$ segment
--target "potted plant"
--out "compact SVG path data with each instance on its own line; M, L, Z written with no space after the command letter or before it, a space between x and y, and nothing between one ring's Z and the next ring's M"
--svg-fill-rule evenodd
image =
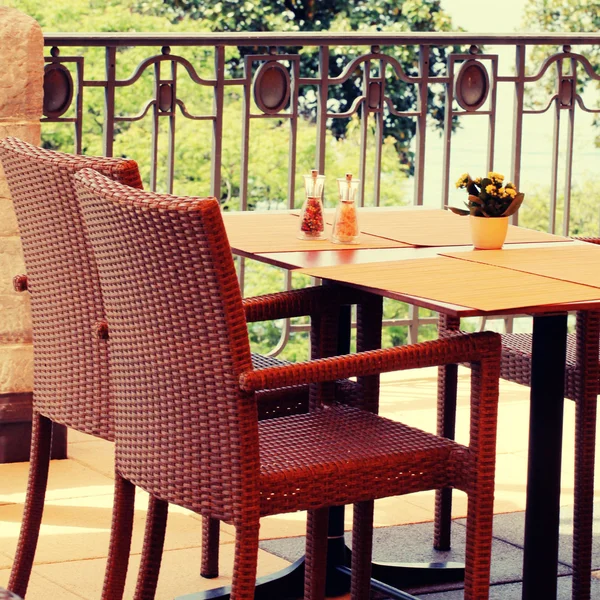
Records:
M508 230L508 217L517 212L523 201L525 195L517 191L516 187L511 183L504 184L504 175L490 171L487 177L472 179L468 173L463 174L456 183L456 188L465 188L469 194L466 204L468 210L452 207L448 207L453 213L469 216L474 247L480 249L498 249L502 247Z

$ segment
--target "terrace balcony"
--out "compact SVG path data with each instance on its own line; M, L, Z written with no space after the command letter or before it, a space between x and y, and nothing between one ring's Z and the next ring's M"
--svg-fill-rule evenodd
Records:
M52 462L47 505L28 598L35 600L54 598L62 600L96 600L101 592L109 533L112 498L113 449L109 443L74 432L69 434L69 460ZM524 386L502 381L499 414L494 536L491 599L511 600L520 597L527 455L529 392ZM378 560L398 562L464 560L463 527L455 523L454 548L450 554L431 551L433 493L420 493L376 502L374 558ZM230 583L233 545L229 526L221 526L221 576L215 580L204 580L198 574L201 540L201 521L196 515L175 507L170 513L165 550L156 599L163 600ZM430 431L435 431L435 400L437 373L435 368L383 376L381 414ZM20 523L27 468L26 463L0 465L0 534L2 541L0 552L0 586L6 585ZM305 523L304 512L262 519L259 576L275 572L289 563L282 556L294 561L302 552ZM559 599L571 599L570 567L571 529L573 494L573 439L574 403L565 404L561 506ZM139 558L147 503L140 492L134 527L134 538L126 598L132 597ZM465 369L459 376L458 440L467 437L469 372ZM412 590L418 597L429 600L454 600L462 597L461 583L444 586ZM600 569L600 520L595 517L594 567ZM458 519L465 516L465 496L457 492L452 515ZM593 597L600 593L600 570L594 574ZM346 513L346 530L351 529L351 510ZM600 501L600 486L596 484L596 502ZM386 596L373 595L380 600Z
M299 175L313 167L335 179L342 164L362 179L361 202L366 206L409 204L437 207L462 203L451 183L462 172L502 171L533 200L518 216L522 223L566 235L600 234L600 211L586 204L597 181L587 168L600 157L593 141L593 121L600 112L592 87L600 78L600 68L586 59L586 50L600 42L599 35L343 34L234 34L228 35L48 34L43 38L35 26L15 17L28 34L21 43L12 36L0 35L0 47L15 54L7 92L0 90L0 138L10 134L51 145L62 139L64 151L131 156L139 162L147 188L177 193L214 195L234 210L296 208L300 205ZM99 598L107 549L112 495L113 450L109 443L68 431L68 446L55 451L68 459L53 461L44 524L28 597L32 600ZM27 300L9 290L12 277L23 271L16 225L0 173L0 305L8 320L0 325L0 464L0 587L6 585L20 523L27 471L28 417L31 401L31 336ZM492 598L520 598L522 530L527 462L529 389L502 381L499 424ZM430 551L433 493L377 502L375 557L383 561L464 560L458 524L454 551L440 556ZM225 525L221 533L222 575L218 580L204 580L197 576L201 541L200 519L186 511L173 509L157 598L168 598L229 583L233 536ZM436 371L384 376L380 413L432 432L435 428ZM570 598L570 549L572 537L574 406L566 401L563 445L561 549L559 571L559 598ZM293 514L263 520L259 575L275 571L297 557L305 516ZM435 337L436 315L408 306L388 306L388 344ZM385 129L395 118L409 124L414 133L406 164L401 164ZM306 322L285 322L269 351L292 359L289 342L306 336ZM272 181L260 171L263 135L270 129L280 136L270 156L285 177ZM140 493L127 596L131 598L147 504ZM265 273L239 259L238 276L246 295L260 293ZM462 370L457 439L466 437L468 377ZM459 598L460 584L449 584L442 589L418 589L415 593L430 600ZM595 570L592 592L600 597L600 527L595 519ZM501 331L526 331L531 325L527 318L486 324ZM307 282L272 270L267 277L281 287L299 287ZM410 47L419 60L406 67L397 62L395 52ZM349 105L335 100L343 85L353 87L355 96ZM465 517L464 496L457 494L453 517ZM331 135L336 123L351 122L343 137ZM244 49L235 70L230 67L231 54ZM343 138L352 152L341 152ZM432 114L431 94L439 101ZM256 345L265 344L258 331Z

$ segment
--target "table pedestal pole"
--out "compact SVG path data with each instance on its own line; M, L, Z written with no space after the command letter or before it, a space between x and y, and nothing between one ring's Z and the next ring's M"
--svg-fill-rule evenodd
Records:
M522 599L527 600L556 600L557 592L560 492L561 459L566 350L567 314L534 317L532 350L531 386L527 494L526 504Z

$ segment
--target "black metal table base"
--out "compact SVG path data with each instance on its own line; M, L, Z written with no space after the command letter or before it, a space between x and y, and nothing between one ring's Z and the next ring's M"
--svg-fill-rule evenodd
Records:
M447 562L412 564L390 563L377 563L373 562L371 588L384 593L391 599L404 600L419 600L398 588L403 587L413 587L429 584L460 581L464 580L464 567L461 563ZM304 566L304 556L286 568L273 574L258 579L255 594L255 600L292 599L301 598L303 594ZM344 544L343 537L337 536L329 541L326 596L338 596L349 592L351 572L349 565L351 553ZM177 600L229 600L231 588L228 586L178 597Z

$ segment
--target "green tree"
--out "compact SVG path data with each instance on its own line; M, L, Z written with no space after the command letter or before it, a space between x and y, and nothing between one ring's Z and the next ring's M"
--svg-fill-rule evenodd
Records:
M240 32L244 31L319 32L329 31L344 32L435 32L452 30L450 17L441 9L440 0L343 0L217 0L140 0L138 6L139 12L165 15L175 22L201 21L213 31ZM392 138L402 163L411 171L413 165L410 144L416 130L415 119L395 116L387 112L384 117L384 136ZM385 75L387 93L398 111L416 110L417 92L414 85L400 81L389 68ZM362 93L362 70L358 70L335 90L335 97L329 100L329 109L345 113ZM406 46L382 47L383 52L397 59L408 75L418 76L418 47ZM329 61L329 75L334 77L339 75L352 57L362 55L366 49L344 47L341 52L331 49ZM315 76L318 71L318 50L314 48L285 48L289 52L300 51L302 76ZM444 97L441 91L428 91L428 108L434 123L441 128L444 120ZM429 64L429 74L435 75L445 68L447 56L455 47L432 47ZM302 91L300 110L308 119L315 120L317 104L314 93ZM239 76L244 53L255 52L256 48L239 48L239 55L230 57L228 68L232 76ZM329 125L337 139L346 137L349 121L345 119L333 119Z
M524 27L529 31L563 33L597 33L600 28L600 3L596 1L592 2L582 2L578 0L528 0L524 11ZM547 93L555 91L556 83L553 77L545 78L546 85L539 87L530 94L529 99L532 105L539 107L547 103ZM600 64L600 46L596 44L591 44L575 50L585 56L598 72L597 64ZM534 47L529 58L529 63L535 65L537 70L548 55L548 46L543 47ZM577 80L578 92L582 94L593 80L579 67ZM596 117L594 122L596 126L600 126L600 118ZM594 81L595 88L600 90L600 82ZM596 146L600 146L600 134L596 139Z
M600 181L596 175L574 183L571 190L568 234L574 236L598 237L600 233L600 208L598 192ZM550 211L548 199L550 195L549 187L538 187L528 191L525 201L519 212L519 224L529 228L544 231L549 231L549 219ZM556 222L555 231L559 234L563 232L564 212L564 196L562 192L557 199Z

